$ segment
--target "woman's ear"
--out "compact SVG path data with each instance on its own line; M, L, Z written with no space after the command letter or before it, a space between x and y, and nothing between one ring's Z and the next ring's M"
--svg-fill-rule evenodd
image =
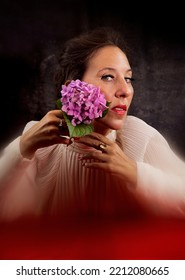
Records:
M68 80L65 82L65 86L69 86L68 85L71 81L72 80Z

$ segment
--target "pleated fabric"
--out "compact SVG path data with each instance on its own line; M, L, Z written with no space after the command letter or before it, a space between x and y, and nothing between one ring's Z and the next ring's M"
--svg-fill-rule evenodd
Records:
M39 216L45 215L53 217L62 217L67 218L73 216L112 216L123 216L138 215L138 213L151 213L155 215L161 215L185 217L185 164L182 159L173 152L165 138L156 130L143 121L136 117L128 115L123 129L119 131L112 131L107 137L113 141L117 142L127 156L136 161L137 165L137 186L136 188L120 180L111 174L100 170L87 168L84 167L79 159L79 155L87 153L92 148L76 142L68 146L61 144L39 149L32 160L27 160L22 157L19 150L19 138L15 139L5 150L0 162L0 167L4 169L1 176L0 197L0 219L13 219L23 215L31 214ZM29 122L24 131L34 124L36 122ZM4 184L4 178L8 178Z

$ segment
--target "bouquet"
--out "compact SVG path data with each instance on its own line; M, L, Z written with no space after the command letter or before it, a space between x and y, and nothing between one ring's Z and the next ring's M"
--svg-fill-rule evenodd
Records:
M69 130L69 134L70 138L79 137L83 136L92 132L93 128L92 122L96 119L104 117L107 114L110 102L106 101L104 94L100 93L100 88L77 79L78 80L73 80L67 85L62 85L61 94L61 98L57 101L57 105L62 111Z

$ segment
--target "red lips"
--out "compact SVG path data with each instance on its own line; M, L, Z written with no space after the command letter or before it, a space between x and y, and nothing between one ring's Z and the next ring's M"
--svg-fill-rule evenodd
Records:
M115 106L110 110L119 115L124 115L127 110L127 106L125 105L117 105Z
M125 105L117 105L113 107L112 110L119 109L123 109L121 110L127 111L127 106Z

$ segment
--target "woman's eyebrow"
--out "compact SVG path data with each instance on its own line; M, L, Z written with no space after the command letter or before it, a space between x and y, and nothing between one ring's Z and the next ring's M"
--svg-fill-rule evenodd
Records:
M105 67L101 69L97 72L99 72L107 70L113 71L117 71L117 69L112 67ZM130 68L129 68L125 71L128 72L132 73L132 69Z

